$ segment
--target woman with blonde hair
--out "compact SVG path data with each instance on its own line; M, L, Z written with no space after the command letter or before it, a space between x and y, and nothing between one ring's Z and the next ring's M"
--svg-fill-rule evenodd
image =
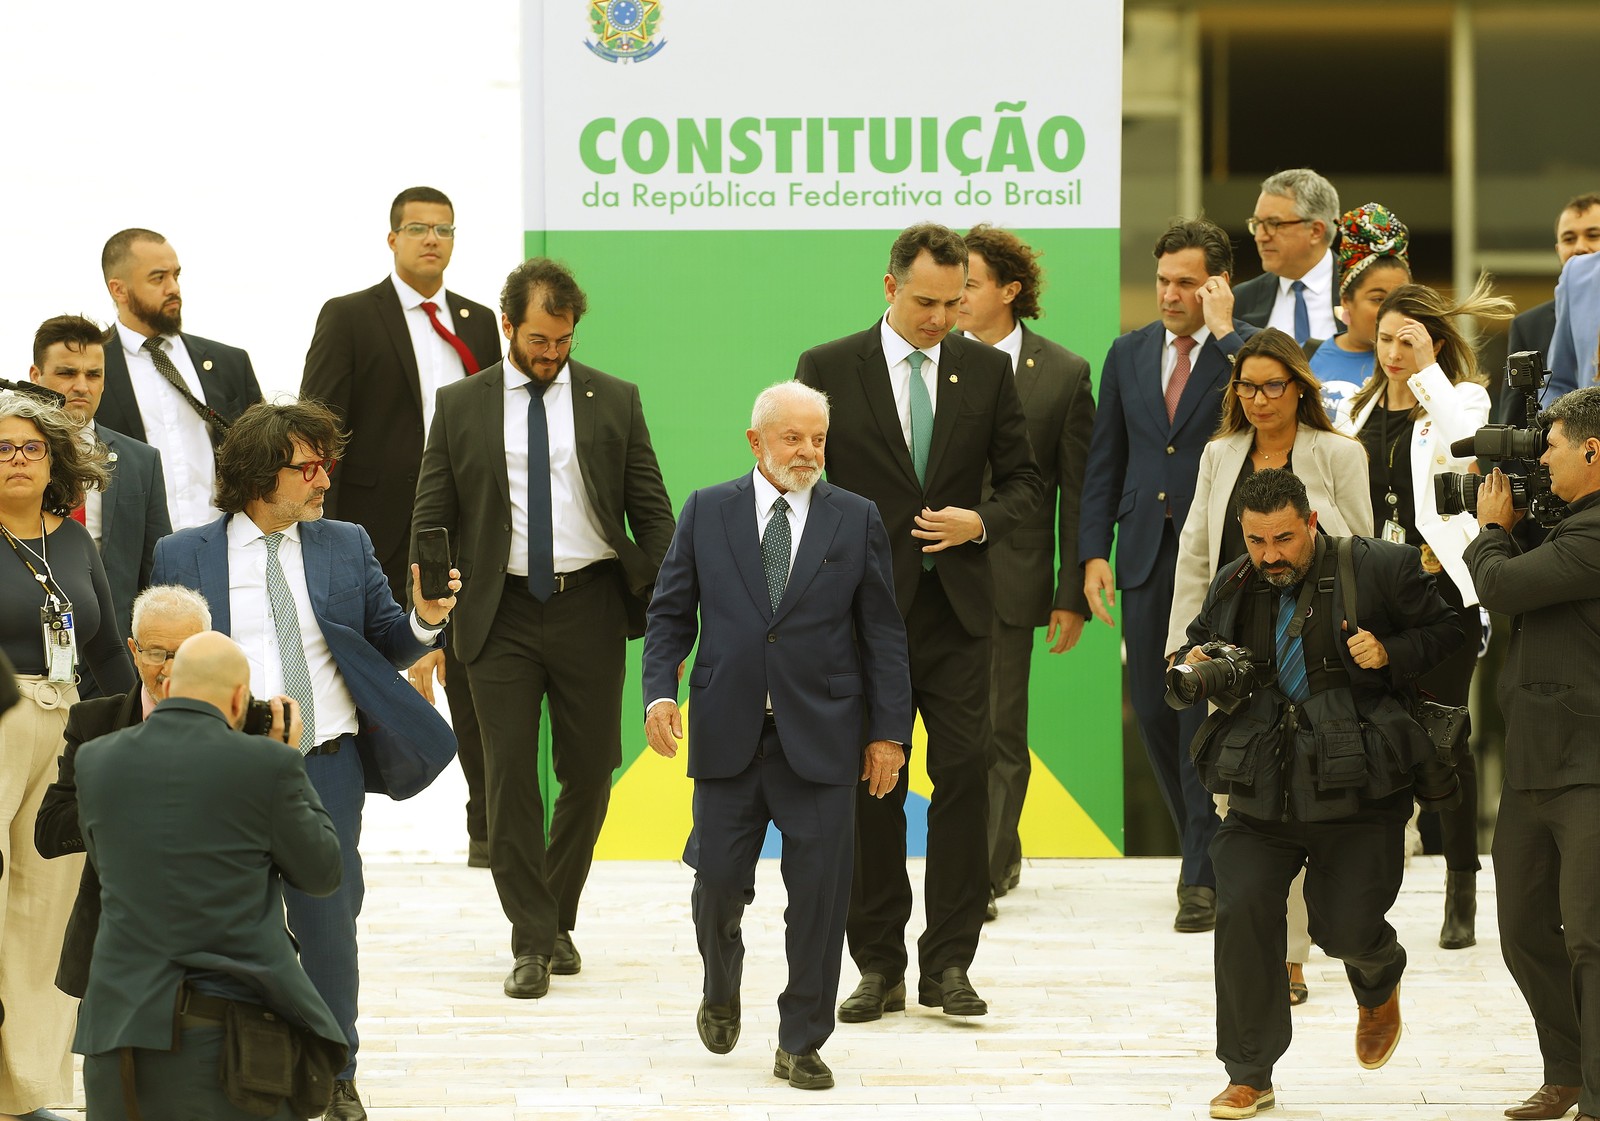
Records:
M1423 569L1435 575L1439 594L1457 610L1465 641L1447 660L1416 683L1444 705L1467 705L1481 627L1476 594L1462 554L1478 530L1470 515L1443 516L1438 512L1433 479L1440 473L1473 469L1474 458L1453 456L1449 447L1488 422L1491 403L1473 348L1454 321L1461 315L1508 320L1516 311L1509 300L1494 295L1485 276L1464 299L1453 300L1428 286L1413 283L1396 289L1383 301L1378 318L1375 372L1359 392L1341 405L1335 422L1366 444L1370 463L1370 491L1374 522L1383 538L1419 547ZM1459 807L1441 812L1439 826L1447 868L1445 915L1439 945L1449 950L1475 944L1475 875L1479 868L1477 834L1477 787L1475 761L1468 746L1455 761L1463 795Z

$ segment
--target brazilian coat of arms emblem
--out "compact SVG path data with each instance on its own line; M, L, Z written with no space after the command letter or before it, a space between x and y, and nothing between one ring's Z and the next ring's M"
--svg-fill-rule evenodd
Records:
M611 62L640 62L653 56L665 46L665 40L657 38L661 25L662 7L660 0L588 0L588 16L594 40L585 40L585 44L594 54Z

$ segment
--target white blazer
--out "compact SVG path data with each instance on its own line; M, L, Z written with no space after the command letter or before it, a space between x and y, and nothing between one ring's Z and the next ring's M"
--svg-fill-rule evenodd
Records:
M1416 527L1462 595L1463 603L1470 606L1478 602L1471 575L1463 559L1464 548L1479 533L1476 519L1469 513L1443 517L1437 512L1432 477L1441 472L1464 472L1476 461L1471 457L1452 457L1450 443L1470 436L1489 421L1491 401L1485 388L1469 381L1452 385L1436 362L1409 379L1408 385L1423 407L1423 413L1413 424L1411 459ZM1341 403L1333 422L1352 435L1359 433L1381 397L1375 394L1352 418L1348 399Z
M1169 653L1187 651L1186 629L1199 613L1217 568L1218 552L1227 522L1233 515L1229 508L1234 484L1255 441L1255 431L1249 428L1207 443L1202 455L1195 493L1180 541L1166 649ZM1310 506L1317 514L1319 526L1332 536L1372 535L1373 523L1366 448L1356 439L1299 424L1292 453L1293 472L1306 486Z

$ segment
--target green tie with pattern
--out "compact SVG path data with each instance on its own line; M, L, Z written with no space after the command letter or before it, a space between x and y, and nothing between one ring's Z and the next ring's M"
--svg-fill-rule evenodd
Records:
M912 372L910 380L909 406L911 435L911 451L915 473L920 484L926 487L926 475L933 424L933 408L932 401L921 371L929 356L919 350L913 350L908 357ZM935 565L935 557L925 553L922 557L922 568L931 571Z

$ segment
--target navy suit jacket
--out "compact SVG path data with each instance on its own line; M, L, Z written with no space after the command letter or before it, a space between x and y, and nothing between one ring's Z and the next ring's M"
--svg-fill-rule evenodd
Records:
M247 351L226 344L184 333L181 337L200 381L203 401L230 423L235 420L250 406L262 400L262 394ZM95 420L138 440L148 442L147 432L134 391L120 339L114 327L105 346L105 389Z
M164 480L159 451L148 444L97 424L96 433L112 454L110 485L102 497L100 551L113 601L117 609L122 634L131 635L131 611L133 598L150 584L153 571L155 544L172 531L166 500Z
M695 662L689 673L689 776L707 779L735 777L751 763L758 745L768 694L787 761L800 778L824 785L852 785L860 779L864 745L880 739L910 744L913 714L905 629L895 600L892 556L885 528L874 504L855 494L818 481L782 600L773 611L762 560L752 478L748 475L692 493L685 505L657 579L648 615L643 661L644 702L678 696L677 668L700 638Z
M1168 421L1160 375L1165 329L1160 320L1115 339L1104 364L1080 514L1079 560L1110 559L1114 526L1117 531L1117 586L1136 589L1151 577L1169 508L1174 531L1180 535L1195 491L1201 454L1218 424L1223 394L1234 370L1231 359L1256 328L1235 321L1235 331L1221 339L1211 335L1192 361L1191 372L1172 421Z
M1234 286L1233 291L1235 299L1234 318L1262 330L1267 326L1276 303L1280 277L1270 272L1266 272ZM1336 263L1331 298L1336 334L1344 334L1345 328L1339 317L1341 302L1339 297L1337 267Z
M447 722L397 673L434 647L417 642L406 611L396 603L365 530L354 524L324 519L300 524L309 597L318 623L340 673L357 706L362 728L357 737L368 791L403 800L425 789L452 759L458 744ZM178 583L201 592L211 607L213 629L231 632L227 527L231 514L210 523L172 534L157 544L154 583Z

